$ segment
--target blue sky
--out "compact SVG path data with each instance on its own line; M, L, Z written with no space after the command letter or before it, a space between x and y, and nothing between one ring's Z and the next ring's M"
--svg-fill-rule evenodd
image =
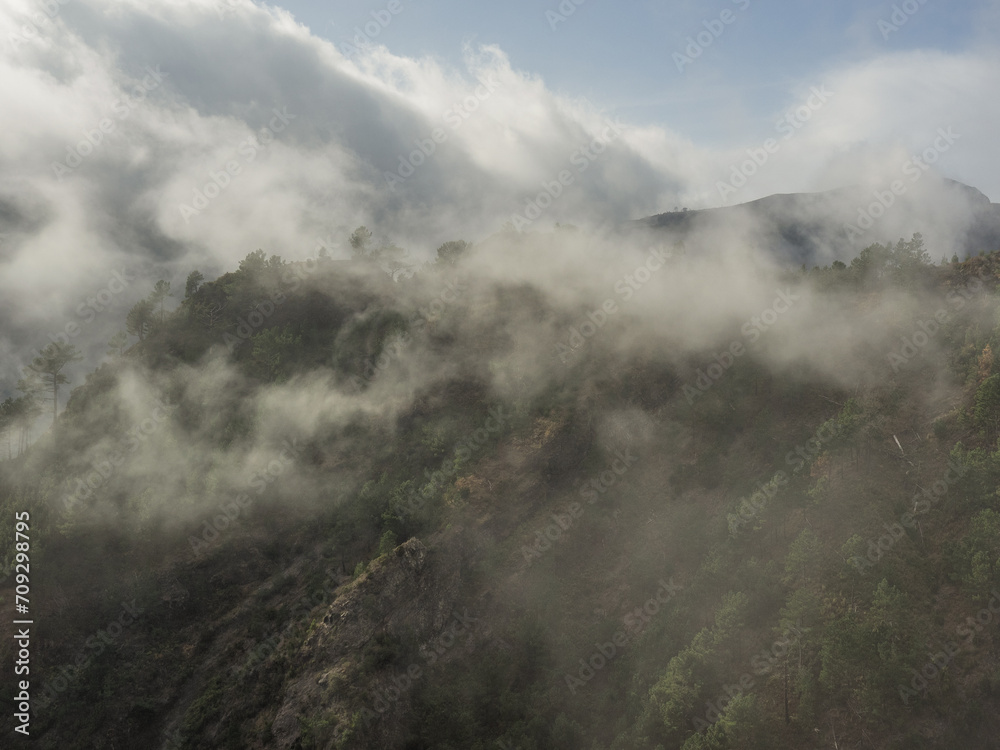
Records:
M585 96L634 123L662 124L710 146L768 131L782 107L795 102L791 90L803 82L820 81L829 69L859 63L889 53L911 50L937 50L952 53L968 49L983 37L983 17L992 4L970 0L928 0L896 31L884 38L877 22L891 19L895 2L797 0L793 2L764 2L757 0L673 1L614 3L603 0L584 0L567 18L552 25L545 12L559 12L560 3L519 0L504 3L462 2L455 0L400 0L401 10L374 40L396 54L411 57L431 56L449 65L461 68L463 44L497 44L506 52L515 68L541 77L550 89L566 96ZM333 4L303 0L279 3L315 34L341 46L388 4L382 0L346 0ZM680 72L673 56L729 9L735 18L698 58Z

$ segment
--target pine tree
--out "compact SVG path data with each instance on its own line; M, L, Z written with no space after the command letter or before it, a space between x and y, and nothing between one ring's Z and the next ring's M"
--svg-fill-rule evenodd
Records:
M137 336L141 342L152 328L154 311L153 304L148 300L139 300L130 310L126 317L126 328L128 333Z
M204 280L204 276L199 271L195 270L190 273L187 278L185 288L185 299L192 297L198 290Z
M166 297L173 296L170 292L170 283L164 280L160 280L155 283L154 289L149 299L151 304L154 309L158 304L160 309L160 316L159 323L163 324L165 301Z
M55 342L46 348L28 365L28 369L38 377L44 387L52 387L53 407L53 425L57 416L58 394L58 386L69 382L67 377L61 372L68 363L81 360L82 356L72 344L64 344Z
M108 342L107 356L123 356L128 340L126 331L119 331L111 337L111 338Z

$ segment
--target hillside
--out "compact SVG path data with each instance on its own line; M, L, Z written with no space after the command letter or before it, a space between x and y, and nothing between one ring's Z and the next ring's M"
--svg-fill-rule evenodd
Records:
M977 189L930 173L916 172L917 181L899 174L899 194L893 194L890 181L813 193L780 194L721 208L667 212L633 222L633 229L652 229L674 241L682 241L694 233L731 225L747 227L748 240L795 264L825 265L834 260L849 261L872 242L887 242L913 231L922 233L931 245L948 247L962 259L985 248L992 250L1000 249L1000 204L993 203Z
M999 254L936 265L964 248L912 239L867 246L850 261L807 272L767 256L699 246L642 246L562 229L444 245L437 261L409 278L392 274L391 253L359 252L353 261L286 261L258 250L217 280L193 278L176 306L152 305L143 325L80 384L52 427L27 446L16 440L23 424L3 422L11 457L0 462L4 604L14 601L15 512L30 512L33 744L37 748L508 748L611 749L991 748L1000 729L1000 492ZM800 231L782 223L783 210L805 215L814 198L774 196L742 209L771 217L780 233ZM707 212L657 217L658 226L682 226ZM0 656L11 665L15 646L6 638ZM2 733L11 739L15 720L7 710Z

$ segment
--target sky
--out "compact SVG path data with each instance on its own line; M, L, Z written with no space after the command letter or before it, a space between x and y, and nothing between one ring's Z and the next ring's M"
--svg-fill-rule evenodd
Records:
M496 44L506 52L515 67L541 77L551 90L570 96L586 96L637 124L668 126L701 143L722 145L748 136L749 126L764 134L797 85L823 79L830 70L908 51L931 50L952 54L993 43L997 25L984 25L992 4L962 0L947 3L925 0L897 31L877 25L882 19L891 22L894 3L797 1L719 0L712 2L563 2L533 2L522 0L500 4L457 2L400 2L401 12L372 39L399 55L434 58L459 67L463 44ZM314 33L336 44L348 44L388 3L352 1L331 4L296 0L282 4ZM709 28L727 9L736 18L689 64L678 65L673 53L683 54L690 41Z
M92 358L103 351L101 338L158 277L170 280L178 292L191 269L218 276L257 247L293 260L315 256L320 247L345 258L347 235L360 224L425 260L446 240L482 240L510 222L519 230L547 229L560 222L604 227L670 210L734 205L777 193L820 191L860 183L884 189L914 155L931 154L935 171L1000 200L996 122L1000 121L1000 0L876 2L606 2L480 3L419 0L260 3L234 0L2 0L0 12L0 314L0 396L6 395L28 355L76 323ZM738 174L750 158L757 160L746 180Z

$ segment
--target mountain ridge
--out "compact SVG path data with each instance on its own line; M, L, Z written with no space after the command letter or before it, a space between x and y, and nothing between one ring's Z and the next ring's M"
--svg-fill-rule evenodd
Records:
M888 242L920 232L927 238L930 249L964 257L1000 249L1000 206L976 188L954 180L933 176L908 186L900 181L904 192L892 196L891 184L874 187L857 184L823 191L800 193L778 193L730 206L666 212L628 222L629 228L655 235L669 234L674 241L682 241L702 231L721 225L747 224L749 233L757 245L769 246L778 258L795 264L824 265L834 260L847 261L866 246L876 242ZM941 215L945 205L949 216ZM870 226L865 220L865 215L872 219Z

